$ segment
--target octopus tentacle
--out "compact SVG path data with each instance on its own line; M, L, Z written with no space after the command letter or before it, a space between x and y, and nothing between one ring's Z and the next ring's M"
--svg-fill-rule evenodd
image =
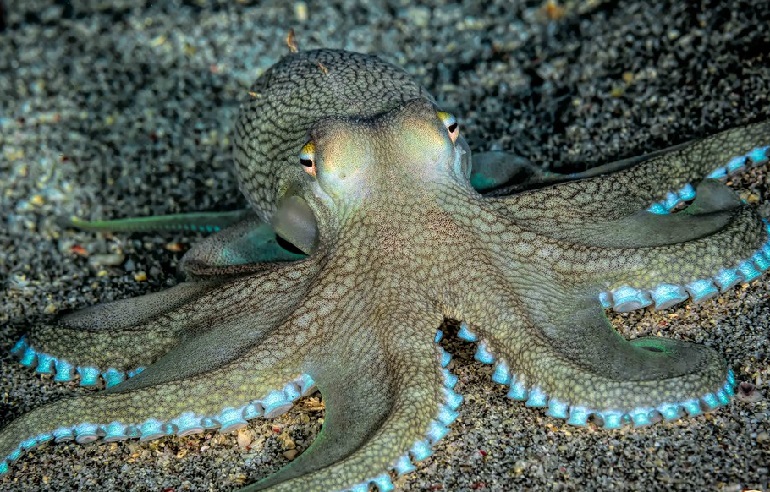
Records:
M622 312L642 308L652 304L657 309L665 309L690 298L695 302L704 301L730 289L740 283L753 281L770 267L770 227L763 225L765 232L748 235L744 233L738 236L746 238L746 243L736 245L738 249L748 251L742 255L720 255L713 246L721 241L705 241L703 247L710 252L699 265L685 266L697 253L697 245L692 246L696 251L672 256L672 260L677 267L669 268L665 271L649 271L642 275L629 276L624 279L617 279L599 296L603 306Z
M561 241L583 245L608 248L651 247L693 240L713 233L727 226L734 217L736 209L740 208L741 203L736 194L728 187L714 180L708 179L698 185L698 195L690 206L677 213L661 215L640 209L626 215L611 219L598 219L589 223L574 222L564 223L554 230L539 224L527 223L523 226L533 232Z
M327 407L323 430L311 447L290 464L272 476L245 489L245 491L268 490L272 492L297 490L314 491L341 490L366 491L373 484L383 492L394 489L388 471L394 469L401 474L414 470L413 462L427 458L431 453L431 446L449 432L447 427L457 416L456 409L463 399L451 389L457 380L442 367L448 361L442 349L435 344L433 336L441 317L415 314L410 316L350 320L357 326L380 326L388 321L388 338L381 341L367 335L367 343L357 345L354 352L335 353L326 356L338 362L334 366L321 365L313 374Z
M89 442L99 438L118 440L138 437L145 440L172 434L184 435L210 428L219 428L225 432L245 425L247 419L262 416L272 417L288 409L294 400L312 388L313 380L303 369L307 346L286 342L287 334L280 331L271 331L249 347L238 346L237 357L225 362L216 358L217 347L211 347L198 361L196 353L177 350L167 358L186 357L196 370L185 369L185 374L172 371L167 364L154 365L136 377L106 391L62 400L38 408L16 419L0 432L0 472L7 470L9 463L20 456L23 451L46 441L75 439L79 442Z
M551 185L603 176L625 170L661 156L681 149L694 142L686 142L660 150L654 151L644 155L631 157L596 166L583 171L567 173L560 173L544 170L525 158L506 151L496 151L482 152L473 156L471 179L471 184L477 191L490 197L502 197L528 190L541 188Z
M124 219L88 221L75 217L61 221L64 226L74 227L85 231L98 232L141 232L164 231L176 231L215 232L236 223L254 214L251 210L244 209L224 212L198 212L160 216L124 218Z
M709 180L701 183L698 187L699 194L694 203L681 213L671 214L661 216L647 211L643 211L616 221L598 222L593 225L587 225L581 230L571 230L571 241L607 248L636 248L653 247L686 242L705 237L727 227L736 215L735 211L740 207L740 202L732 190L717 182Z
M622 162L622 166L613 163L606 165L608 169L630 165L627 169L605 176L560 184L550 187L490 200L495 206L528 227L535 224L542 229L557 229L563 223L590 223L598 220L619 218L648 208L655 213L665 213L682 201L692 200L695 196L695 186L704 178L721 179L750 165L765 164L770 154L770 122L766 121L728 131L662 152L635 165L636 160Z
M225 212L205 212L149 217L141 217L102 221L84 221L74 217L65 224L85 231L100 232L143 232L176 230L215 233L210 237L196 244L185 255L182 262L182 269L189 277L202 278L241 274L260 269L260 263L297 260L307 256L300 251L296 250L279 238L271 225L264 222L251 210L237 210Z
M770 266L766 253L770 248L766 227L748 206L734 210L734 215L727 225L707 235L681 242L674 241L654 246L629 247L625 249L591 248L576 252L574 245L560 253L579 257L584 263L558 267L569 279L565 281L575 286L581 283L600 286L604 291L599 297L606 306L621 312L653 305L657 308L667 308L690 297L697 302L707 299L740 283L754 280ZM682 229L682 234L690 234L698 228ZM675 231L672 240L682 235ZM647 232L653 238L655 228Z
M79 374L81 386L95 386L103 379L108 388L139 372L178 342L179 331L186 325L172 322L163 314L185 309L186 305L200 298L217 283L202 283L183 283L164 291L98 305L61 316L53 323L32 326L29 331L11 350L24 366L34 368L38 374L54 374L54 381L67 382Z
M643 211L619 220L600 222L580 228L567 228L550 234L524 230L520 233L491 239L509 259L504 267L512 278L530 262L533 254L551 272L534 275L556 276L555 280L576 288L584 288L600 297L605 307L621 311L628 311L654 304L656 308L666 308L690 298L697 302L707 299L741 282L754 280L770 266L768 235L766 227L751 208L742 204L725 185L707 179L698 188L704 190L690 207L676 214L658 215Z
M261 272L233 280L226 285L220 280L183 283L169 290L96 306L61 317L57 323L32 327L28 335L18 342L13 350L24 365L36 368L37 373L54 374L55 381L70 381L79 373L81 386L93 386L103 379L107 387L111 387L134 375L184 340L193 336L213 331L216 322L232 323L256 312L261 313L262 319L268 319L279 304L287 309L296 304L308 286L313 274L318 268L317 262L309 261L266 265ZM263 304L254 306L251 299L260 299Z
M526 406L546 408L549 416L565 419L571 424L583 426L592 415L606 428L616 428L628 422L638 426L650 424L659 416L669 420L678 418L686 413L693 416L726 404L733 393L734 376L715 351L705 346L669 339L650 337L627 341L614 331L598 301L586 297L565 295L538 310L533 309L530 319L521 319L519 328L508 325L461 326L459 338L480 343L475 358L484 363L495 364L493 380L508 387L508 398L526 402ZM514 336L522 329L529 333L529 337ZM536 305L544 301L528 299L528 303Z

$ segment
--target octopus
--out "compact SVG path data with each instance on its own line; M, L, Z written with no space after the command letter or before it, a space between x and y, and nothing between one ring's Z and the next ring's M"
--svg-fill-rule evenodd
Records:
M722 182L731 174L768 161L770 122L761 122L647 155L572 174L547 173L507 153L487 152L473 158L455 117L439 109L435 100L403 71L370 55L324 49L289 54L256 81L240 111L234 138L234 158L240 186L250 205L249 210L73 224L90 230L185 229L214 232L187 252L182 263L187 280L168 290L66 313L31 329L12 349L23 364L58 381L106 388L46 404L15 419L0 431L0 473L13 473L13 462L29 449L50 441L74 440L80 443L181 436L216 428L225 433L245 426L250 419L280 416L300 397L319 390L327 409L323 429L311 446L284 468L242 490L306 491L394 489L391 473L409 474L449 432L463 398L453 389L457 379L447 368L451 355L440 346L445 319L459 322L458 338L476 344L475 359L493 366L492 378L513 399L572 425L613 429L697 416L729 403L737 378L715 350L685 341L656 337L625 339L609 324L607 310L666 309L686 301L701 302L758 277L770 266L769 226Z

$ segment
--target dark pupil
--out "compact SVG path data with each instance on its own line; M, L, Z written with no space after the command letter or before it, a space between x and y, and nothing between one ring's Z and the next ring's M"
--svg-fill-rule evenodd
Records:
M313 164L311 159L300 158L300 162L303 166L308 167L312 167Z
M458 126L458 125L456 122L447 127L449 133L454 133Z

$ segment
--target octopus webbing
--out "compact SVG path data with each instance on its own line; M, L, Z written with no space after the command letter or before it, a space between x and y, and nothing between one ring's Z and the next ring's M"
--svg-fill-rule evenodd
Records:
M543 174L505 153L480 154L473 162L456 117L439 109L435 100L403 71L370 55L330 50L291 53L257 80L241 110L235 134L234 154L240 186L253 210L74 224L83 228L120 230L182 228L214 232L186 254L182 266L189 280L168 290L84 309L31 329L13 348L23 364L62 383L77 380L84 386L105 385L107 389L50 403L19 417L0 431L0 473L13 473L12 462L29 449L51 440L147 439L219 429L222 433L245 426L249 419L281 415L301 396L319 389L326 406L325 426L313 444L286 467L243 490L393 490L391 473L408 474L450 430L462 398L447 367L451 357L440 345L444 320L458 320L460 339L477 343L476 360L494 366L492 380L506 387L507 396L577 426L594 425L608 429L697 415L730 403L736 377L718 353L708 347L655 336L626 340L611 327L605 310L665 309L688 300L698 303L759 276L770 266L768 226L720 180L769 158L770 122L757 123L635 159L629 159L574 175Z

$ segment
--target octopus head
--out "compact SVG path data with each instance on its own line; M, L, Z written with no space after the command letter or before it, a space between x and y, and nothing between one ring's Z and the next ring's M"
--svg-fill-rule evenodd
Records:
M319 237L349 217L363 210L385 207L408 196L431 200L438 196L439 190L448 185L470 189L470 153L464 139L460 136L458 123L451 114L436 109L430 102L423 99L415 99L387 112L368 118L335 117L318 120L309 131L310 138L299 152L297 165L306 171L288 185L278 199L272 222L277 234L306 253L313 252ZM398 190L399 197L394 197L393 190Z

